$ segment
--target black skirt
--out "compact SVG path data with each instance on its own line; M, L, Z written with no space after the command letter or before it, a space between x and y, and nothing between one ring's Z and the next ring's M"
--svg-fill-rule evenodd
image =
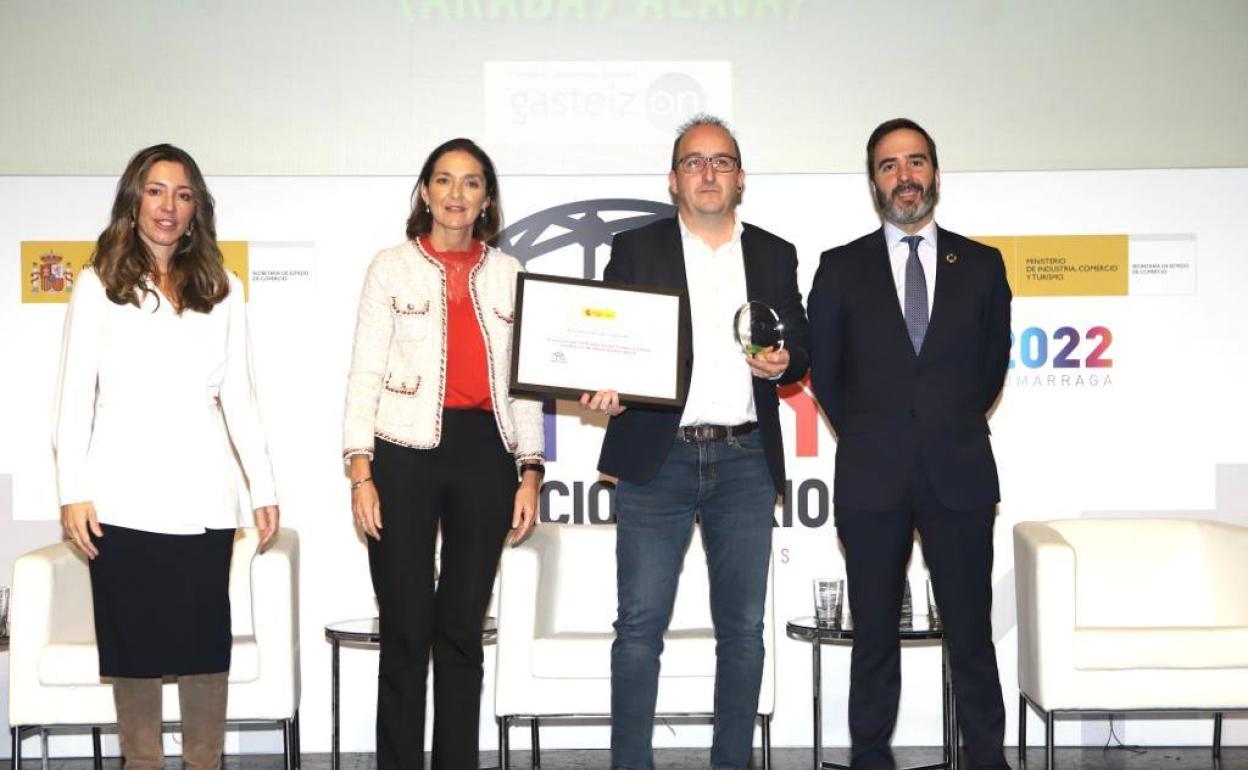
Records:
M198 535L169 535L102 524L104 537L94 540L100 554L90 562L95 625L101 677L153 677L215 673L229 670L232 639L228 585L235 530L210 530Z

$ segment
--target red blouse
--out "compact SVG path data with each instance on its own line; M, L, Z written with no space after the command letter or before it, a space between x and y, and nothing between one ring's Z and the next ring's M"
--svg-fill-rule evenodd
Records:
M420 239L420 244L428 254L439 260L444 268L447 281L446 391L444 405L448 409L475 409L491 411L493 407L490 389L486 347L471 297L469 279L472 268L476 265L482 254L482 243L474 241L468 251L437 251L426 236Z

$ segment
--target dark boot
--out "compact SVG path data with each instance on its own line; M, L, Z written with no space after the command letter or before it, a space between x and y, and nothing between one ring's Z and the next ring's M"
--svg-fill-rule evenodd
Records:
M182 722L183 750L183 770L220 770L223 750L228 685L226 672L210 674L180 676L178 680Z
M113 690L117 719L120 745L125 770L162 770L164 763L162 732L162 680L158 678L128 678L118 677L113 679Z

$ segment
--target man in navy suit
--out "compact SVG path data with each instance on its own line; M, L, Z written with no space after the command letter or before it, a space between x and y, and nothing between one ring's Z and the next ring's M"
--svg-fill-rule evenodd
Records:
M608 389L581 397L585 406L611 415L600 456L599 471L619 479L616 496L618 609L612 657L612 768L653 769L651 745L663 635L670 619L680 570L696 516L707 555L717 658L712 768L746 768L749 762L764 656L762 633L774 508L786 482L776 386L801 379L808 367L808 329L796 280L796 253L792 244L738 219L735 212L746 183L737 142L720 119L701 115L682 127L673 148L669 185L679 216L615 235L605 280L687 290L690 312L680 321L691 342L684 405L670 409L620 405L618 394ZM784 326L784 348L746 358L733 338L734 313L748 298L773 307Z
M922 126L903 118L879 125L867 143L868 174L883 228L823 254L809 297L813 390L838 436L834 486L835 522L846 556L848 592L855 632L851 666L849 713L853 768L894 768L890 745L900 694L899 621L906 567L917 528L945 630L959 718L971 767L1004 767L1004 712L990 621L993 519L1000 492L986 417L1004 385L1010 346L1010 293L1000 252L938 227L933 218L941 184L935 144Z

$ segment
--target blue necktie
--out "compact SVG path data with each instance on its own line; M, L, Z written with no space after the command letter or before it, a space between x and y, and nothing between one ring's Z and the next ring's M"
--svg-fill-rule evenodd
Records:
M922 236L912 235L901 238L909 247L909 253L906 264L904 297L904 316L907 329L916 355L920 352L929 322L927 286L926 279L918 254L918 245L923 240Z

